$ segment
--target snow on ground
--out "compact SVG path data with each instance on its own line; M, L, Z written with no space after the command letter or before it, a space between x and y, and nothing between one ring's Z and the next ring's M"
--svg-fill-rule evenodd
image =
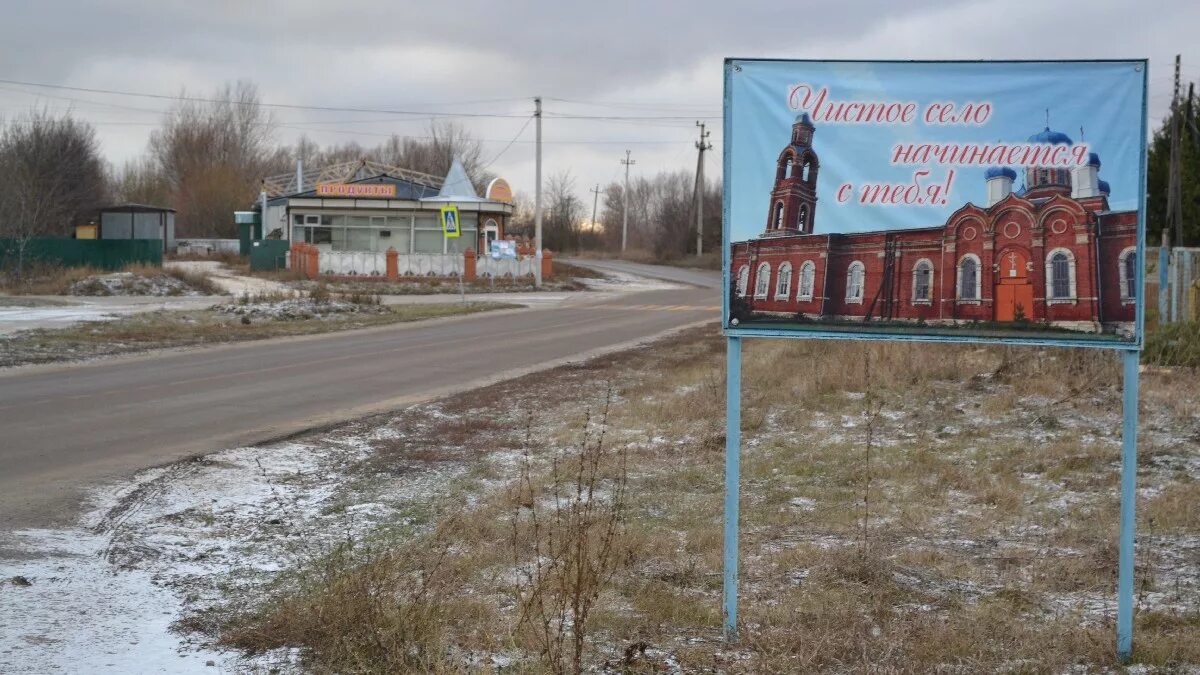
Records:
M116 272L107 274L89 276L73 283L68 291L71 296L197 296L206 294L193 288L182 280L167 274L155 274L151 276L145 276L128 272Z
M0 335L33 328L60 328L83 322L105 321L119 318L119 314L113 312L111 308L91 305L72 305L74 306L34 307L8 307L0 306Z
M307 298L291 298L291 299L263 302L251 302L215 305L212 310L222 314L259 319L282 320L299 320L318 319L335 314L358 313L377 314L387 312L386 308L380 305L364 305L341 300L331 300L320 302Z
M130 483L98 489L88 512L75 527L17 531L0 543L0 662L5 673L80 672L100 673L223 672L253 668L293 668L298 655L287 650L246 661L239 654L221 653L170 630L174 621L274 578L277 574L383 522L403 522L403 510L426 502L466 468L462 463L438 463L396 476L349 476L356 465L370 454L371 433L326 437L319 444L289 443L270 447L233 449L166 467L143 471Z

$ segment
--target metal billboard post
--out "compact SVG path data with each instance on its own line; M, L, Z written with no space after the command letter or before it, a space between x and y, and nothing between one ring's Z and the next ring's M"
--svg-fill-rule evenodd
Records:
M1120 661L1128 661L1132 654L1133 624L1133 585L1135 562L1137 438L1139 387L1139 370L1140 352L1136 350L1127 350L1122 353L1123 367L1123 408L1119 559L1117 627L1117 653Z
M729 643L736 639L738 587L738 543L740 488L741 355L741 337L732 336L727 338L727 400L725 460L724 542L723 591L724 640Z

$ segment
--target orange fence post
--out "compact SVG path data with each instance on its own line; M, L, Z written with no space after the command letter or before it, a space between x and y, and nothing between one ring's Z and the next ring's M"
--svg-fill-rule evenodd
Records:
M464 252L464 272L463 276L465 281L473 281L476 279L477 269L477 259L475 251L469 249Z
M308 250L307 264L308 262L307 274L309 279L317 279L319 275L319 249L314 245L310 244L307 246Z
M548 279L553 277L552 262L552 252L547 249L543 249L542 262L542 279Z
M389 247L386 252L386 273L388 281L397 281L399 277L398 270L398 258L399 254L394 247Z

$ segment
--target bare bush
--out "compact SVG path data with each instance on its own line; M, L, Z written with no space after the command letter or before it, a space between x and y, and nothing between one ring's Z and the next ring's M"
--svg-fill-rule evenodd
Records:
M561 458L553 456L547 485L535 485L527 448L512 515L511 547L518 572L515 590L520 612L518 627L527 631L547 667L556 673L582 673L589 619L595 604L622 562L618 550L623 537L627 467L627 449L607 450L605 444L611 388L599 418L593 428L590 411L585 419L582 441L577 453Z
M438 671L446 668L446 632L450 623L452 602L447 601L460 581L458 570L448 560L453 544L454 521L449 521L427 537L420 537L406 547L381 549L350 541L334 550L317 565L303 570L297 583L299 592L281 599L226 630L221 635L221 643L252 652L302 644L308 648L314 661L327 665L335 672L377 673Z

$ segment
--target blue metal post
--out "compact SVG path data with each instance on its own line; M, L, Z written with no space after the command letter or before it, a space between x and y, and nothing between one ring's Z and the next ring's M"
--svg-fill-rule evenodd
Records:
M723 609L724 623L724 640L730 642L736 640L738 588L738 543L740 488L740 430L741 408L740 388L741 372L741 337L728 337L727 342L727 394L724 529Z
M1159 275L1158 310L1159 315L1158 320L1160 326L1169 323L1170 318L1168 314L1169 308L1169 248L1163 244L1159 249L1158 271Z
M1135 350L1123 351L1123 413L1119 555L1118 605L1117 618L1117 654L1122 661L1128 660L1132 653L1133 625L1133 594L1135 559L1135 523L1139 378L1139 352Z

